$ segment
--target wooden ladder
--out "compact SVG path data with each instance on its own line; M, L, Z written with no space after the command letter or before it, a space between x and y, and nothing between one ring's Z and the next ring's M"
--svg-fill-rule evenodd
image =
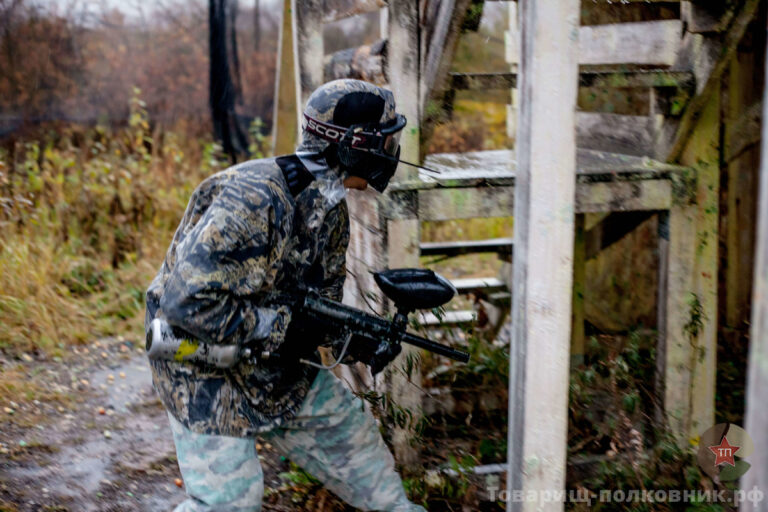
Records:
M657 415L664 415L683 440L714 423L714 369L716 349L717 243L701 244L701 234L717 233L718 216L706 214L706 207L718 198L718 172L695 167L690 138L696 121L707 113L707 101L757 8L758 0L744 0L735 8L712 7L709 2L688 1L608 3L584 1L595 8L630 10L642 18L645 8L660 20L622 21L579 27L578 81L581 92L596 91L607 96L620 91L642 105L636 112L612 109L609 100L583 101L576 115L575 224L572 356L584 354L584 268L586 260L616 242L650 216L658 215L658 331L656 391L663 399ZM349 196L353 235L348 258L350 275L345 288L345 301L365 307L377 290L367 270L387 267L418 266L420 254L449 256L474 252L494 252L512 257L510 241L453 241L439 245L420 242L420 222L512 215L516 174L514 149L453 154L422 155L421 132L429 132L426 104L435 101L450 108L459 90L509 89L508 126L512 138L517 130L518 4L508 1L510 12L507 56L511 70L503 73L449 73L450 63L470 1L362 0L292 0L296 80L296 103L302 106L309 93L327 79L349 76L377 81L391 88L409 123L402 140L404 158L442 171L439 177L402 168L387 194L381 197L372 192ZM382 40L373 45L325 56L322 43L322 23L377 9L385 9ZM388 384L401 405L416 411L420 403L419 391L402 378L393 375ZM685 327L690 318L692 296L705 313L694 345ZM399 461L407 464L417 459L404 431L393 436ZM600 213L600 221L586 229L585 215ZM677 16L658 15L661 6L672 10ZM386 312L385 301L377 301L380 312Z

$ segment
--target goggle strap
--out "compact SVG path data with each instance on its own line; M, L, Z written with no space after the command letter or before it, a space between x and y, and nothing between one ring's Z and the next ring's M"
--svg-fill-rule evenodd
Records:
M318 120L304 113L303 115L306 121L305 129L309 132L329 142L339 144L346 138L351 137L350 146L357 149L375 149L371 139L380 139L381 136L370 132L354 131L354 127L347 128L335 125Z
M321 121L303 113L306 123L305 129L310 132L327 141L338 144L342 142L352 130L352 142L350 146L357 149L376 150L380 149L379 145L375 147L370 143L368 138L381 139L383 135L366 132L355 132L353 127L346 128ZM379 154L378 156L414 167L436 174L441 172L421 165L405 161L386 154Z

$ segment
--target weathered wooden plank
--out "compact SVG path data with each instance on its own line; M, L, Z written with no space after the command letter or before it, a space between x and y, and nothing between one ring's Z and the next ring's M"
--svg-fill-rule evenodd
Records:
M624 69L593 69L581 69L579 76L579 85L584 87L625 88L692 88L695 84L695 78L692 72L651 69L628 70ZM450 76L452 89L461 90L471 90L482 91L490 89L496 89L517 88L517 72L471 73L451 72Z
M580 148L615 152L627 155L642 156L652 154L654 145L654 120L648 116L636 116L600 113L578 112L576 116L577 122L576 132L577 142Z
M689 89L695 86L695 76L689 71L676 71L661 69L640 69L636 70L620 69L611 69L607 67L603 69L598 68L582 69L579 76L579 82L581 86L588 87L642 88L680 88Z
M423 221L438 221L456 219L497 217L513 215L514 200L512 187L488 187L486 188L451 188L424 190L418 192L418 203L419 219Z
M511 196L514 186L493 187L439 188L427 189L418 191L418 209L420 221L441 221L455 219L501 217L514 215L514 201ZM653 180L580 183L576 185L575 203L576 211L580 213L594 212L651 211L668 209L673 202L672 183L665 179Z
M517 141L518 170L515 191L515 257L513 263L513 332L510 349L508 464L507 488L533 493L558 492L564 490L567 434L567 409L569 374L573 252L574 203L576 150L574 125L578 76L577 55L579 0L526 0L521 3L521 36L522 42L519 127ZM521 504L508 499L507 510L562 511L563 503L529 501Z
M516 162L517 158L512 150L493 150L461 153L445 153L428 155L425 159L425 165L439 172L437 176L430 173L421 173L421 181L405 182L397 185L392 189L405 188L465 187L498 185L502 186L514 184ZM577 152L576 175L578 182L635 180L668 178L672 175L690 173L690 168L662 163L646 157L579 148Z
M322 0L321 12L322 16L322 22L327 23L348 17L375 11L385 8L388 3L384 0Z
M580 65L618 65L622 64L665 67L672 66L676 61L681 36L683 32L681 20L660 20L655 21L586 26L579 27L579 50L577 58ZM514 52L509 55L514 57Z
M273 134L273 154L279 155L294 152L300 126L297 122L298 116L297 100L296 90L292 27L291 0L283 0L283 10L279 33L279 41L277 61L277 78L275 82L275 92Z
M579 28L579 64L586 65L625 64L662 67L674 65L677 57L682 32L682 22L678 20L662 20L658 21L606 25L586 26Z
M762 128L762 148L759 178L758 221L755 264L751 329L747 384L746 417L745 429L749 432L765 433L768 429L768 410L765 406L765 391L768 387L768 125L764 124ZM764 434L753 436L755 452L750 460L752 466L742 479L740 488L750 491L754 489L765 491L768 487L768 440ZM757 512L763 508L763 504L755 501L742 504L742 510ZM766 90L763 102L763 119L768 119L768 78L765 78ZM768 58L765 70L768 77Z
M303 123L302 113L310 94L323 83L323 62L324 48L321 17L322 0L291 0L293 19L293 44L295 52L294 56L297 103L297 111L298 127Z
M451 257L468 254L487 253L497 253L508 260L511 256L513 247L512 238L494 238L496 239L455 241L447 242L422 242L420 245L421 256L444 256Z
M601 182L589 184L578 184L576 188L576 211L580 213L589 213L610 211L614 212L648 210L661 210L668 209L672 203L672 187L670 182L666 180L655 180L651 181L623 182Z

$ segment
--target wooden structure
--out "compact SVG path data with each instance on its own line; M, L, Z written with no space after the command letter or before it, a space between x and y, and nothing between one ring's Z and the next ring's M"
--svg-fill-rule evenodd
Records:
M565 439L568 364L564 341L569 341L572 361L584 353L584 313L585 261L620 239L650 216L658 217L657 372L658 419L666 419L683 446L714 423L716 353L722 297L730 293L723 282L738 285L728 304L736 304L750 288L718 265L721 227L734 229L737 213L722 214L721 101L714 102L760 1L742 0L726 7L698 1L616 2L560 0L508 2L510 13L507 56L509 72L471 74L450 72L451 61L469 6L468 0L388 0L292 0L296 104L302 105L308 94L325 80L347 76L368 79L390 87L409 122L402 140L404 159L423 162L443 172L436 178L402 166L395 182L383 197L371 192L349 196L353 235L348 258L349 275L344 300L369 308L375 289L367 269L419 265L419 255L492 251L514 258L514 274L500 277L513 290L515 340L511 349L509 486L516 489L562 489ZM489 89L509 89L508 127L516 149L444 155L425 155L423 144L434 126L428 105L444 105L449 112L457 90L481 91ZM509 241L421 243L419 235L421 221L515 215L514 252ZM322 23L378 9L382 12L381 40L374 45L323 55ZM422 391L395 372L387 382L402 406L418 411ZM582 102L590 91L619 91L640 105L639 112L614 112L611 101ZM416 459L405 430L394 434L397 459L406 464ZM726 134L735 167L741 154L735 133ZM727 247L741 250L749 242L735 240ZM284 37L282 66L290 65ZM743 316L743 308L733 307L732 317ZM578 110L574 111L574 96L578 87ZM388 306L380 301L372 303L383 311ZM418 370L410 378L418 382Z

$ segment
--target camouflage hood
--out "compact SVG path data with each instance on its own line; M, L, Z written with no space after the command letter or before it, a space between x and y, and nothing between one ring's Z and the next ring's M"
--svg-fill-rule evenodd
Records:
M395 101L392 92L365 81L350 79L339 79L327 83L316 89L308 99L304 112L307 115L323 122L334 123L334 113L336 106L342 97L352 92L367 92L382 97L385 102L384 111L379 122L383 123L395 119ZM320 153L324 151L330 143L303 129L299 146L296 151Z
M342 182L346 178L345 173L341 172L338 167L330 167L323 153L303 151L297 151L296 155L307 169L314 177L318 185L318 190L323 200L322 210L324 214L333 208L346 197L346 190Z

